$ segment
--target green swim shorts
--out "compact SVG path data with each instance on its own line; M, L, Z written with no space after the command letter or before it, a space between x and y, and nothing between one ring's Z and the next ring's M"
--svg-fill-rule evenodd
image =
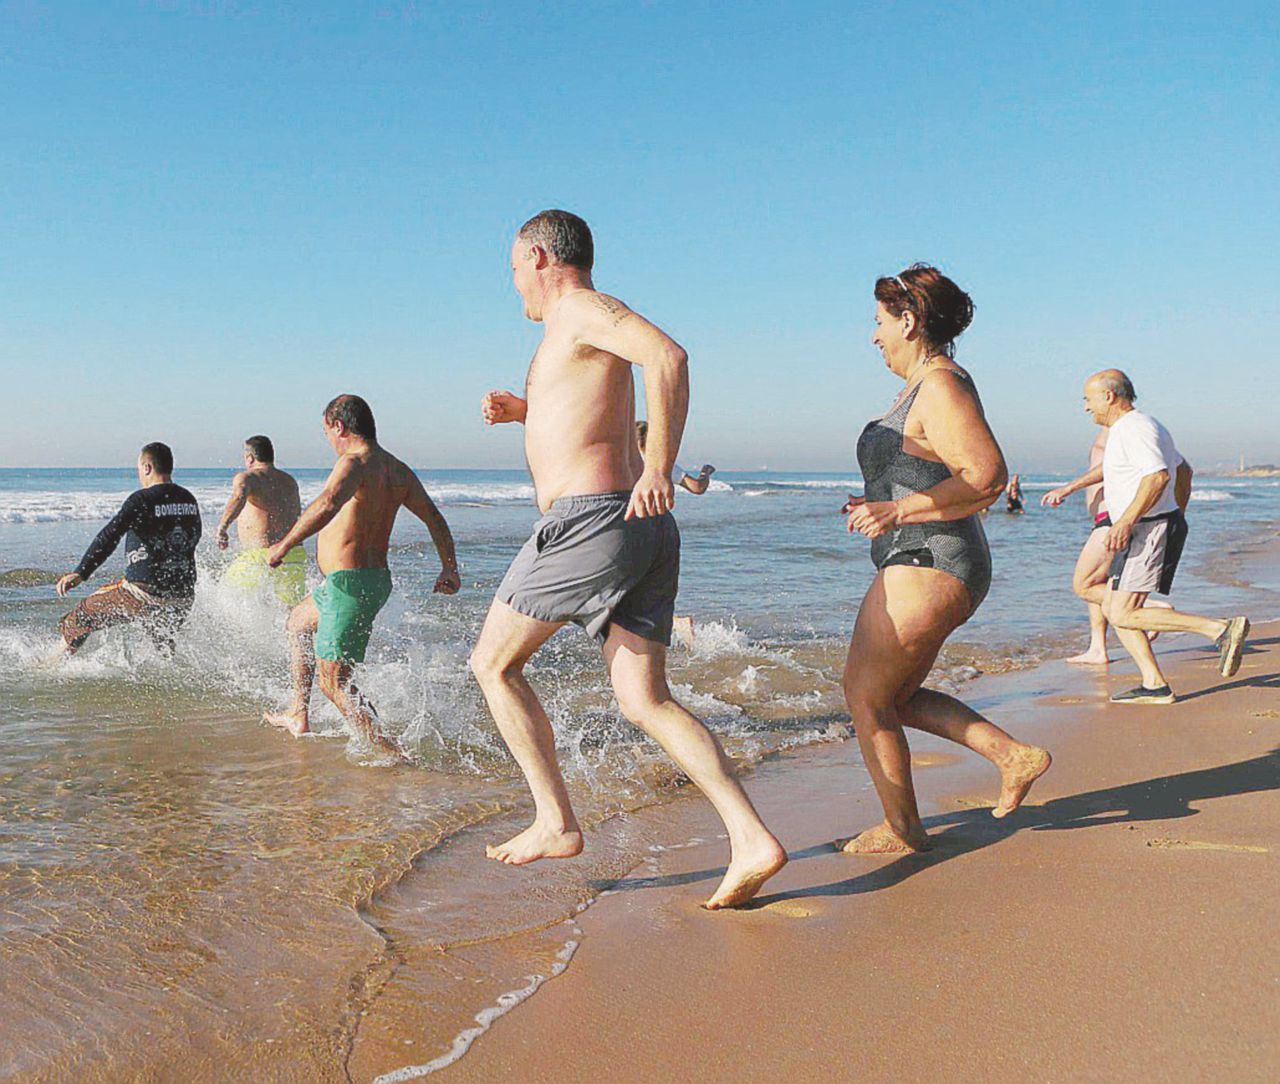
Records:
M311 594L319 613L319 622L315 640L315 653L318 659L356 663L364 660L375 617L388 600L392 589L391 573L385 568L337 570L328 574L323 582Z

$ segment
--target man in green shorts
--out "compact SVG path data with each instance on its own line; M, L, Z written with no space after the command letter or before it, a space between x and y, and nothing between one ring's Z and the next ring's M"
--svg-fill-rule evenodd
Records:
M330 402L322 415L325 434L339 458L321 494L306 508L291 529L269 550L267 564L278 568L292 549L317 532L317 561L325 581L291 611L287 626L290 638L293 702L285 712L266 712L263 719L298 736L309 732L308 709L313 680L318 673L321 689L355 730L377 747L403 757L400 747L375 727L376 712L351 681L354 664L363 662L375 617L388 600L392 586L387 560L390 535L399 509L404 506L427 526L443 565L434 589L438 593L455 594L460 584L453 539L446 522L412 470L377 444L375 423L369 405L356 395L340 395Z

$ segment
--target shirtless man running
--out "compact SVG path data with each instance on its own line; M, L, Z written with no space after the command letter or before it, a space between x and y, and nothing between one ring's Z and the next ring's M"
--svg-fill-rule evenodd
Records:
M390 536L399 509L404 506L427 526L443 565L433 590L452 595L461 585L451 530L413 471L377 443L375 422L369 405L357 395L339 395L328 404L322 417L325 434L339 458L322 491L268 553L267 564L275 569L307 538L318 533L317 562L325 581L291 611L287 625L290 638L293 701L288 711L264 714L264 720L299 736L309 731L308 709L313 680L318 670L321 689L357 732L382 750L404 757L402 749L375 728L376 712L351 681L354 664L363 662L374 619L390 596L392 584L387 559Z
M727 826L732 855L725 877L705 906L713 910L745 904L786 861L785 851L756 814L715 737L671 696L665 671L679 568L679 533L670 512L674 499L671 474L688 410L687 353L661 330L592 284L593 239L585 221L566 211L541 212L521 228L512 247L512 273L528 319L545 324L544 337L531 362L523 398L508 392L490 392L481 403L485 423L524 422L526 454L542 516L498 589L470 662L502 736L529 782L536 808L534 824L505 843L487 848L488 857L513 865L580 854L584 841L556 760L552 725L522 670L529 658L564 624L575 621L600 643L622 714L656 740L708 797ZM635 400L632 364L642 367L650 418L646 453L642 460L634 436Z
M299 486L291 475L275 467L273 444L267 436L256 435L244 441L244 469L233 477L232 491L217 529L216 538L219 548L225 550L230 546L229 529L232 522L236 522L241 550L224 574L222 582L255 592L268 583L277 598L287 606L297 605L306 594L306 552L300 545L290 551L279 568L273 569L267 565L268 550L284 536L297 520L301 511Z

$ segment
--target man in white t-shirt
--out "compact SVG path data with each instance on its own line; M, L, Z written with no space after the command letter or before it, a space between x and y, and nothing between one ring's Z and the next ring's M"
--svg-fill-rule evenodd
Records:
M1169 431L1156 419L1134 408L1135 393L1130 379L1120 370L1108 369L1095 374L1085 383L1084 404L1096 422L1110 431L1101 463L1076 481L1085 485L1101 482L1111 522L1105 548L1114 554L1108 581L1085 592L1086 601L1098 603L1141 672L1143 685L1111 697L1112 703L1167 704L1176 700L1155 658L1147 634L1159 632L1196 632L1214 641L1219 650L1220 674L1231 677L1238 669L1250 622L1243 616L1220 619L1183 613L1175 609L1143 607L1150 592L1169 593L1187 532L1185 509L1190 496L1191 468L1177 450Z

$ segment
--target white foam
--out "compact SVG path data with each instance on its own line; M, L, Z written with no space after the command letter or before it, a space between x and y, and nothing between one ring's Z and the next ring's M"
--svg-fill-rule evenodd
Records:
M115 514L132 490L44 490L40 491L0 490L0 523L19 524L94 521L105 521ZM434 483L428 478L424 483L434 500L445 505L466 502L495 503L516 503L533 501L535 488L529 483L485 483L459 484L444 482ZM225 484L188 487L197 499L205 516L220 515L230 493L230 480ZM323 487L323 481L307 480L299 486L304 505L318 496Z
M733 624L727 625L716 620L695 624L693 634L693 645L690 651L690 658L704 661L728 655L744 655L752 652L746 633Z
M497 1003L482 1010L474 1018L477 1024L461 1032L455 1037L448 1052L423 1065L407 1066L374 1078L374 1084L392 1084L420 1078L452 1065L465 1055L476 1040L491 1028L494 1022L530 998L546 981L562 973L568 966L581 942L572 938L557 954L556 960L546 975L538 974L527 976L527 985L500 995Z
M1220 502L1234 499L1234 494L1222 489L1211 489L1193 489L1191 496L1191 500L1195 501L1212 502Z
M763 483L771 487L819 489L836 489L859 488L863 486L865 482L860 478L853 479L820 479L798 480L769 480Z

